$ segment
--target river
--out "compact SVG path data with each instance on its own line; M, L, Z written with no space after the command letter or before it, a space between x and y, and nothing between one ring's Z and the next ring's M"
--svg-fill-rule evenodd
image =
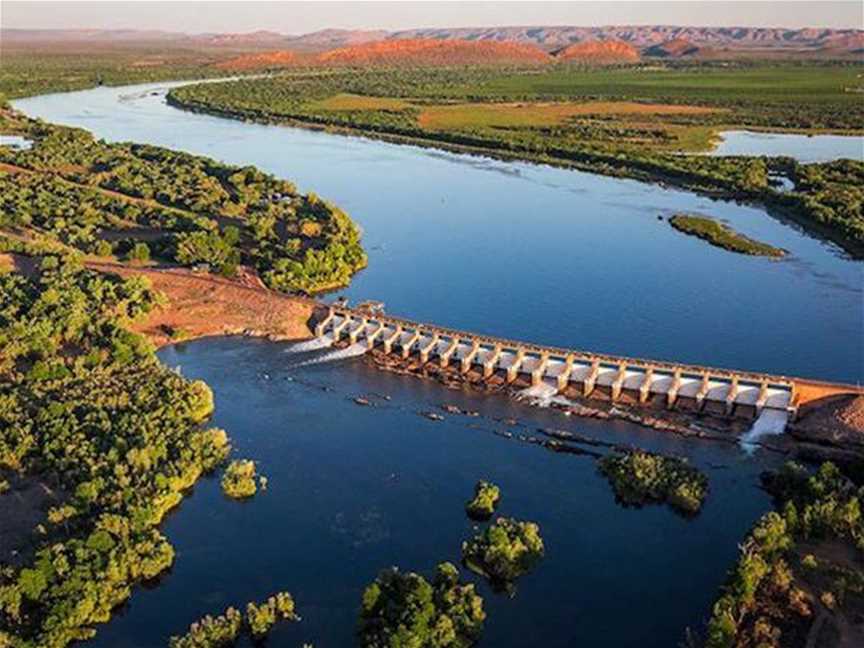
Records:
M515 598L493 594L478 580L489 617L482 647L673 646L687 627L701 628L743 534L770 503L758 486L758 473L779 460L761 451L750 456L734 445L687 441L627 424L572 419L496 397L469 396L417 380L374 372L358 360L297 366L312 356L291 353L288 345L227 337L183 344L161 350L162 361L212 385L218 402L213 424L229 429L239 456L254 458L270 481L268 490L245 504L225 500L214 477L203 480L163 528L177 549L176 565L155 588L142 588L88 646L119 648L159 646L197 617L286 588L295 595L303 622L277 629L270 646L349 646L362 588L389 564L429 574L439 560L458 561L460 543L474 528L461 509L477 479L491 479L503 488L502 513L539 522L548 557L519 584ZM353 299L382 299L393 314L501 336L598 351L856 382L862 380L862 266L836 248L752 207L631 181L288 128L249 124L182 112L164 104L164 84L131 88L104 88L16 101L14 106L49 121L84 127L103 138L157 144L263 168L341 205L360 223L371 262L344 293ZM544 425L685 455L708 473L711 490L702 514L687 521L664 507L622 509L591 459L558 454L493 435L492 430L529 434ZM782 261L737 256L675 232L664 219L680 209L720 218L746 234L790 251ZM483 413L478 419L449 415L439 423L417 413L452 402ZM383 394L374 407L358 407L352 396ZM520 427L500 422L513 416Z
M788 133L775 133L733 130L720 133L722 138L711 154L721 156L746 155L785 156L792 157L802 163L826 162L842 158L860 160L864 159L864 137L823 134L811 135Z

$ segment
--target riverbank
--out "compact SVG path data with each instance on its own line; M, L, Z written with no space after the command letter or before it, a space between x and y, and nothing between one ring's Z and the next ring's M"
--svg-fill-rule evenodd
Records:
M145 336L158 348L173 343L204 337L224 335L246 335L279 341L300 340L312 336L308 324L315 304L311 300L279 293L266 288L254 272L247 270L240 272L236 280L176 267L160 268L137 267L106 261L88 261L85 266L94 270L123 277L145 277L154 289L166 296L167 301L130 328Z
M245 112L181 99L172 91L165 96L169 106L195 113L260 124L291 127L337 135L438 150L505 161L520 161L618 178L629 179L688 191L714 199L731 200L765 208L769 215L782 221L793 222L815 237L835 243L855 259L864 259L864 242L812 216L805 201L797 199L794 193L776 191L768 185L761 187L745 187L739 182L696 170L688 170L614 151L607 153L554 149L544 153L533 152L527 148L511 146L507 143L464 134L436 131L420 136L415 128L403 133L393 127L370 125L360 127L334 123L308 116L263 115L254 111ZM692 154L684 158L695 164L726 160L746 160L751 158L723 158Z

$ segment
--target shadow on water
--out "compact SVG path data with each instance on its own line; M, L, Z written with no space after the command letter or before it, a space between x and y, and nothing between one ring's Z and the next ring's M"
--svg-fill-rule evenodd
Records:
M312 358L332 352L327 349L286 354L287 345L242 338L214 338L163 349L159 355L168 366L180 366L185 377L205 379L214 389L217 407L212 424L229 429L237 456L254 458L269 482L267 490L244 504L224 499L216 477L205 478L164 527L178 553L173 570L155 590L137 589L128 607L88 644L95 647L130 648L161 645L196 618L285 588L294 594L303 622L277 629L269 645L351 646L361 592L381 568L392 565L428 573L441 560L459 561L461 542L478 528L462 510L478 479L490 479L503 488L500 513L540 523L548 555L535 571L520 581L515 598L495 594L479 578L469 576L483 594L489 619L481 646L522 647L530 634L532 645L676 646L686 626L703 622L742 536L770 502L758 488L758 473L777 459L759 452L750 458L736 446L689 441L619 422L576 420L498 396L472 395L413 378L378 372L356 358L291 367L294 357ZM665 507L621 508L589 456L559 455L494 433L531 434L536 427L552 427L602 439L685 456L708 472L711 491L702 514L686 521ZM477 417L443 413L444 403L480 413ZM442 412L445 420L433 422L420 414L430 410ZM365 396L368 406L355 405L355 396Z

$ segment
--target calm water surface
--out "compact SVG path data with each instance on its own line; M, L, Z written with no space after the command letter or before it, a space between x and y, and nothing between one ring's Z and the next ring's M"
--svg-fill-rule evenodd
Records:
M254 457L269 480L267 491L242 504L223 497L216 478L204 479L163 528L177 550L175 566L154 590L136 592L130 603L89 645L101 648L140 648L165 645L167 637L202 615L286 588L295 595L303 622L278 628L268 646L297 648L305 641L322 648L350 646L362 590L383 567L393 565L430 574L438 560L459 561L461 542L474 531L462 508L478 478L491 479L502 487L501 513L539 522L547 549L546 559L519 583L515 599L493 593L476 577L489 616L482 646L492 648L595 646L672 647L682 638L685 626L703 623L740 540L754 520L769 507L768 498L757 487L758 473L776 459L759 454L749 459L735 446L687 441L624 424L577 420L496 397L472 397L411 378L381 373L357 361L291 368L303 358L286 352L289 346L237 338L223 338L184 344L159 353L166 364L181 367L185 376L205 379L215 390L217 408L213 423L230 430L237 456ZM712 490L703 513L687 521L664 507L621 509L590 458L558 454L494 435L493 429L532 434L537 426L555 427L668 452L686 454L709 475ZM480 419L448 415L443 422L430 421L417 413L449 402L482 412ZM350 398L367 394L377 406L360 408ZM515 417L522 425L509 426L495 419Z
M722 140L711 154L725 156L739 155L750 156L766 155L771 156L788 156L805 163L830 161L842 158L846 158L860 161L864 160L864 137L856 136L822 135L810 135L745 131L726 131L722 134Z
M246 504L225 500L215 478L204 479L164 527L177 551L176 565L155 588L139 588L128 606L89 645L101 648L159 647L199 616L285 589L295 594L303 622L278 629L269 646L350 646L360 594L379 569L392 564L428 573L439 560L458 560L461 541L473 531L461 508L478 478L492 479L504 489L501 512L540 523L548 555L537 570L520 582L515 599L493 594L479 582L489 616L482 646L489 648L592 646L675 646L686 628L702 624L744 533L770 503L757 486L759 472L777 460L760 452L749 458L735 446L688 441L620 423L574 420L495 397L470 397L413 379L372 372L359 360L302 366L286 345L225 337L163 349L162 360L212 385L218 402L213 424L229 429L239 456L253 457L270 480L268 490ZM256 164L340 204L362 225L371 263L345 292L354 299L381 298L394 314L510 337L594 350L853 381L862 380L862 267L835 249L749 207L643 184L533 165L501 162L305 131L248 124L176 111L151 92L163 84L132 89L103 89L17 101L15 106L48 120L88 128L102 138L167 145L239 164ZM508 416L520 420L516 433L547 425L687 456L707 472L712 488L704 510L695 520L684 520L663 507L621 509L591 459L557 454L496 436ZM791 251L784 261L740 257L679 234L659 219L681 210L712 215L747 234ZM448 401L483 412L484 417L429 421L416 413ZM357 407L350 398L362 394L389 394L373 408Z
M769 217L762 210L641 183L528 164L510 163L288 128L250 124L180 111L166 105L156 85L127 88L105 88L15 101L23 111L51 121L85 127L100 137L165 145L237 164L255 164L343 206L361 224L371 263L346 292L352 299L382 299L393 314L517 339L620 354L849 381L864 380L864 336L862 332L862 264L848 260L838 250ZM683 210L719 218L743 233L791 252L783 261L736 255L679 233L659 218Z

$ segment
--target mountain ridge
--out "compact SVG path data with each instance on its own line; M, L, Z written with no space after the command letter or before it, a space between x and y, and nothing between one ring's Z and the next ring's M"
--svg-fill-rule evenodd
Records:
M379 41L424 40L491 42L504 42L533 45L548 52L554 52L579 43L614 41L625 43L646 54L649 49L669 42L686 41L695 48L695 52L730 53L740 52L805 54L810 53L856 54L864 50L864 29L747 27L701 27L666 25L617 25L597 27L567 26L516 26L505 27L420 28L394 31L356 29L326 29L299 35L282 34L271 30L261 30L245 33L204 33L192 34L157 30L107 29L79 29L57 30L35 29L0 29L0 39L7 46L35 45L49 43L133 43L156 42L166 45L215 47L247 47L251 49L284 49L314 53Z

